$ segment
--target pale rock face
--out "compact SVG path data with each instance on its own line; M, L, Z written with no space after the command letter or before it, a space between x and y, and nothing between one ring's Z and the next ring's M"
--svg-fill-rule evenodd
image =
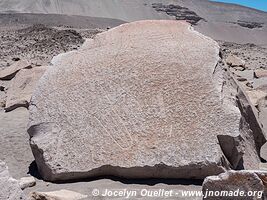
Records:
M20 188L18 181L12 178L9 173L8 170L8 168L5 163L0 160L0 199L3 200L26 200L26 198L23 193L23 192Z
M241 200L245 199L248 200L265 199L266 195L267 195L266 190L265 184L267 179L267 174L263 171L249 171L244 170L240 171L228 171L217 176L212 176L208 177L204 180L202 189L204 196L208 191L210 195L209 195L204 199L211 200ZM222 195L218 196L212 195L212 192L215 192L226 191L230 193L230 191L234 192L230 197L229 195L225 196ZM240 195L236 196L237 194L236 190L243 191L246 197ZM249 195L251 194L247 192L255 192L254 195Z
M234 67L238 69L238 67L241 69L245 69L245 61L238 57L234 55L230 55L226 60L227 64L231 66L232 67Z
M26 68L31 68L31 67L30 63L24 60L20 60L16 62L12 65L0 71L0 80L11 80L16 74L19 70Z
M42 67L37 67L30 69L23 69L19 71L16 75L14 79L12 79L10 86L7 92L7 97L5 109L6 111L10 111L18 107L28 107L33 91L35 88L38 81L46 70L48 68L44 66Z
M249 127L244 130L240 126L241 113L226 91L228 87L223 84L222 70L217 66L219 58L219 47L217 43L193 30L187 23L174 21L141 21L122 25L98 35L92 40L87 40L80 50L57 56L53 61L55 66L51 67L40 80L37 88L34 93L30 107L30 114L29 133L31 137L31 147L40 172L44 179L52 181L73 179L105 175L112 175L130 178L203 178L209 175L218 174L238 163L244 153L243 161L244 166L250 168L258 166L258 154L254 140L246 146L247 151L243 153L241 147L236 148L237 159L231 159L232 165L225 157L221 148L228 152L222 141L219 145L217 135L226 135L235 138L240 135L243 139L247 133L251 134ZM246 142L245 138L240 142Z
M257 69L256 71L255 69L254 76L257 78L262 78L267 77L267 70L261 69Z
M23 190L26 188L35 186L36 185L36 181L34 177L22 177L19 181L20 188Z
M34 192L29 196L31 196L31 200L78 200L82 199L87 198L87 195L84 195L73 191L67 190L58 190L60 191L44 192Z

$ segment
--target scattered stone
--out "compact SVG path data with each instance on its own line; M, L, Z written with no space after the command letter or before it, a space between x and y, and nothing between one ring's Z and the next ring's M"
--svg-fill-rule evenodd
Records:
M31 200L78 200L82 199L87 198L87 195L84 195L73 191L67 190L58 190L60 191L46 192L34 192L30 195Z
M267 77L267 70L262 69L258 69L254 71L254 77L257 78L262 78Z
M37 83L45 71L46 71L47 67L43 66L44 67L37 67L29 69L23 69L18 72L16 76L11 82L10 87L7 92L7 97L5 109L7 112L15 109L18 107L28 107L33 91L35 88Z
M19 180L19 184L21 189L24 190L25 188L32 187L36 185L36 181L34 177L30 176L32 177L24 177Z
M264 197L267 193L266 194L265 182L266 184L267 173L258 171L259 172L248 171L242 170L244 171L228 171L217 176L211 176L204 179L202 190L204 194L215 194L221 191L227 192L232 195L217 195L219 196L213 195L207 195L207 200L238 200L236 199L242 200L247 199L245 200L265 199ZM239 194L235 191L244 191L246 197L242 196L234 196L235 194ZM254 192L255 195L248 197L248 192Z
M8 168L4 162L0 161L0 199L3 200L25 200L27 199L20 188L18 181L12 178L9 173Z
M238 81L243 82L247 81L247 79L242 77L238 77L237 79Z
M253 83L251 82L247 82L246 85L248 88L253 88Z
M14 64L9 67L7 67L4 69L0 71L0 80L11 80L16 74L19 70L27 68L27 69L32 67L31 66L28 62L24 60L21 60L14 63Z
M236 91L226 79L222 78L227 73L218 65L219 57L219 47L217 43L195 31L187 23L178 21L139 21L120 26L98 35L93 39L87 40L80 50L57 56L53 59L54 67L50 68L40 81L33 95L30 107L30 119L28 132L31 138L30 143L40 173L45 180L55 181L75 179L106 175L112 175L129 178L176 178L199 179L204 178L209 175L218 174L236 165L241 157L227 159L218 143L217 135L227 135L234 137L241 135L246 149L244 153L242 167L248 169L259 167L259 149L264 141L262 132L257 130L257 142L253 138L253 133L245 119L240 123L241 114L236 104L232 99L236 98ZM235 155L240 156L238 147ZM238 143L233 141L233 145Z
M8 62L13 63L12 58L20 57L21 59L26 58L33 63L31 67L42 65L48 65L53 57L54 56L64 52L71 51L73 47L77 47L81 45L84 41L81 35L77 31L72 28L70 30L66 30L66 27L59 28L51 28L55 26L53 24L47 26L39 24L35 24L39 22L43 22L47 20L41 20L42 17L38 19L34 19L35 25L29 26L18 26L15 30L2 32L3 37L0 36L0 66L6 66ZM28 19L27 14L17 18ZM7 18L12 16L1 15L0 18L2 17ZM40 15L33 17L36 18ZM63 15L62 18L66 18ZM21 23L24 24L25 21Z
M229 66L234 67L234 68L242 71L245 70L245 61L238 57L234 55L231 55L227 57L226 62Z

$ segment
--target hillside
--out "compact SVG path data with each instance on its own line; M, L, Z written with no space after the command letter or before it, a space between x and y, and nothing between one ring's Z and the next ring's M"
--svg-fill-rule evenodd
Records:
M220 3L210 2L207 0L168 0L164 1L158 0L146 0L142 1L136 0L127 1L119 0L100 0L96 1L92 0L55 0L57 1L48 0L44 1L40 0L26 0L22 1L18 0L0 0L0 12L5 13L32 13L55 14L80 15L94 17L108 18L122 20L128 22L145 19L185 19L190 21L192 17L197 20L196 27L197 30L213 38L213 39L239 43L253 43L265 46L267 46L267 13L236 5Z

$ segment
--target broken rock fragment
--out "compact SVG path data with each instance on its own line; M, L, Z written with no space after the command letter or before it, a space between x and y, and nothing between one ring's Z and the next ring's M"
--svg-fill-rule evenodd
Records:
M0 80L11 80L16 74L19 70L26 68L31 68L31 67L30 63L24 60L20 60L16 62L12 65L0 71Z
M19 71L14 79L12 79L10 86L7 92L7 97L5 109L6 111L10 111L18 107L28 107L33 91L35 88L37 83L45 71L46 71L47 67L43 66L44 67L37 67L29 69L23 69Z
M22 177L19 181L20 188L23 190L26 188L35 186L36 182L35 178L31 176L29 177Z
M236 69L240 70L244 70L245 68L245 61L238 57L234 55L231 55L227 57L226 62L226 63L232 67L234 67Z
M254 76L257 78L262 78L267 77L267 70L261 69L257 69L256 71L255 69Z
M246 140L246 134L251 134L249 127L243 130L240 126L241 113L235 102L230 101L235 91L227 93L228 87L224 87L223 71L218 64L219 58L219 46L215 41L195 31L186 22L170 21L140 21L119 26L108 31L97 35L94 39L87 40L81 49L57 56L53 60L54 66L47 71L40 81L33 95L30 107L30 119L28 132L31 138L30 143L39 170L44 179L54 181L84 178L105 175L112 175L130 178L177 178L200 179L210 175L219 174L232 167L238 165L243 153L239 147L232 150L238 158L227 159L218 141L217 135L228 135L234 138L242 134ZM257 167L259 159L255 145L262 146L252 141L248 155L244 152L243 166ZM236 140L231 140L233 145L238 144Z
M206 198L204 199L213 200L244 200L244 199L248 200L265 199L266 195L267 195L266 190L265 183L266 185L267 176L266 172L256 171L249 171L244 170L240 171L228 171L217 176L212 176L208 177L204 180L202 189L203 193Z
M87 195L84 195L73 191L67 190L58 190L60 191L44 192L35 192L31 193L31 199L29 200L79 200L87 198Z

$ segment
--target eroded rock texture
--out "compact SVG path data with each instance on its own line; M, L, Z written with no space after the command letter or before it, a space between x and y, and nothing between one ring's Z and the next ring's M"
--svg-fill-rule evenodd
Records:
M257 167L259 159L256 147L263 144L253 141L247 144L247 152L239 152L244 148L232 147L235 154L239 158L227 160L223 152L232 152L228 147L221 147L224 143L219 144L217 135L226 135L235 138L231 144L246 145L246 134L251 134L249 127L240 127L240 121L241 115L235 101L236 89L230 90L232 85L223 79L223 71L218 64L219 58L219 47L216 42L196 32L186 22L168 21L141 21L122 25L98 35L93 39L87 40L80 50L57 56L53 61L54 65L42 77L32 98L30 109L31 116L28 131L31 137L31 146L40 172L44 179L53 181L73 179L104 175L113 175L131 178L203 178L209 175L218 174L234 166L241 166L247 168Z

